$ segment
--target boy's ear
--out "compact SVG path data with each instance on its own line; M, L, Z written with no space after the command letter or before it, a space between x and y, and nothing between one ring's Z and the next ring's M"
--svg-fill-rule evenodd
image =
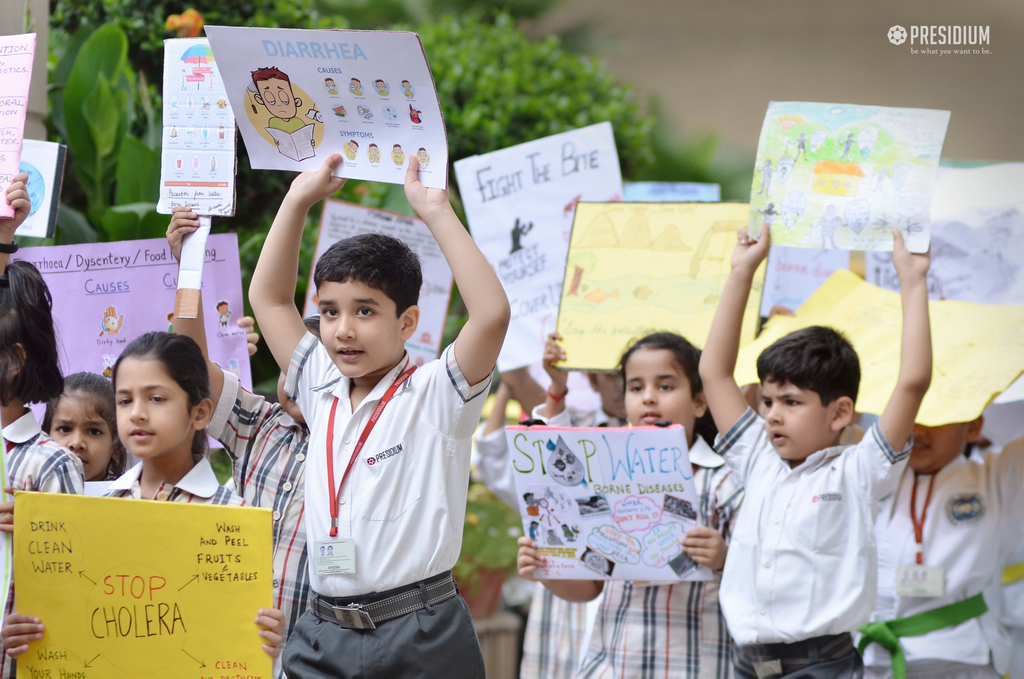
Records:
M401 330L400 335L404 342L408 340L413 336L417 328L420 315L420 310L418 305L412 305L405 310L400 316Z
M694 412L697 419L701 418L706 414L708 409L706 397L703 390L692 397L694 405Z
M974 443L980 438L984 422L984 416L979 416L978 418L968 424L966 435L967 442Z
M206 428L212 419L214 412L214 401L210 398L203 398L197 405L192 408L191 413L192 425L195 430L199 431Z
M256 102L260 104L261 105L265 105L262 96L259 94L254 94L253 96Z
M296 109L297 109L302 106L302 99L298 97L294 97L294 102Z
M834 401L829 405L831 420L829 425L831 430L835 432L839 432L852 423L854 416L854 402L849 396L841 396Z

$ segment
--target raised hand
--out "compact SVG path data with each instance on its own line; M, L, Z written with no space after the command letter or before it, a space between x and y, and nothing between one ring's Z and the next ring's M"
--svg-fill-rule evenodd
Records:
M405 191L407 199L410 205L419 216L426 221L443 212L452 210L449 200L448 192L444 190L427 188L419 181L419 163L415 156L410 156L407 168L407 173L405 181Z
M172 217L166 232L166 236L173 258L180 263L180 256L184 238L189 234L197 230L200 226L199 215L192 211L192 207L177 207L172 210Z
M930 266L930 250L923 253L912 253L907 250L902 233L897 229L893 229L894 243L892 254L892 260L901 284L917 280L925 280Z
M307 211L313 205L341 189L347 181L343 178L333 176L333 172L343 163L342 154L334 153L327 158L318 170L303 172L294 179L286 197L296 201L303 210Z
M756 240L750 236L745 228L737 232L738 239L732 255L731 263L732 269L748 268L752 273L767 256L770 249L770 227L766 224L762 224L760 234Z

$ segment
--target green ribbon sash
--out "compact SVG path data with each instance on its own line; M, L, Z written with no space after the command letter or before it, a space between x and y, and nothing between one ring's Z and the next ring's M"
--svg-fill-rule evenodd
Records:
M857 629L863 636L858 645L858 650L861 654L871 642L877 643L887 650L891 655L894 679L906 679L906 667L905 658L899 641L901 637L921 636L942 629L959 625L988 611L988 608L981 593L963 601L895 620L868 623Z

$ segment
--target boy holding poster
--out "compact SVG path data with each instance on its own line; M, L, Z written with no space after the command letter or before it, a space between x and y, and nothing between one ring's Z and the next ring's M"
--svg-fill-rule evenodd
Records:
M667 422L683 426L698 500L696 511L690 503L665 494L665 514L687 513L690 521L699 524L683 535L681 548L668 564L681 577L701 564L715 571L713 579L648 583L620 580L544 580L542 584L556 595L569 601L589 601L604 593L589 646L580 669L580 677L633 676L729 678L731 637L724 626L718 601L720 572L726 559L727 544L744 494L737 477L709 445L716 432L709 414L698 369L700 350L678 334L658 331L635 342L621 357L620 370L625 382L625 409L631 426L646 427ZM566 391L565 373L549 370L553 384L548 393L547 412L551 426L567 425L563 402ZM537 541L528 536L519 539L518 568L522 577L533 577L535 571L550 564L539 550ZM581 559L586 566L606 576L614 564L589 547L589 543ZM565 354L551 339L545 349L545 366L550 369L552 361L565 359Z
M736 642L736 675L745 679L783 676L799 671L801 677L861 676L863 663L849 633L869 619L877 594L877 556L873 529L880 499L893 492L911 449L914 419L931 379L932 364L926 277L930 256L909 253L896 229L893 260L900 278L903 312L901 363L896 386L881 417L859 444L849 447L838 445L844 428L851 423L860 381L860 362L851 344L837 331L816 325L787 335L765 350L757 360L762 389L763 420L749 407L734 377L741 323L754 272L769 252L769 227L763 226L756 242L742 231L732 256L732 268L715 317L700 366L710 407L722 436L717 447L747 487L755 512L745 513L739 520L726 564L721 595L722 609Z
M306 331L293 301L302 232L309 207L341 188L345 180L332 176L343 160L333 153L318 171L303 173L293 182L268 235L249 290L253 308L279 366L288 373L286 392L295 400L311 429L306 521L312 604L293 630L283 661L287 675L306 678L367 676L372 665L372 676L483 677L483 659L468 611L449 573L459 554L468 485L470 445L511 311L497 277L451 208L446 190L424 188L418 177L419 163L410 160L405 183L407 199L437 240L460 287L470 316L456 343L446 349L441 359L415 369L403 344L416 331L421 277L418 259L402 241L377 234L364 234L336 242L317 262L314 275L321 318L321 341Z

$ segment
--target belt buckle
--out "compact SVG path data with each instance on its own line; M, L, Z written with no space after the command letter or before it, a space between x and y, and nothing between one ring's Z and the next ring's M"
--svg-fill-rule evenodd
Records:
M781 659L770 660L755 662L753 664L758 679L765 679L770 677L781 676L783 672Z
M347 606L331 606L340 626L350 629L376 629L376 626L368 613L358 604L351 604Z

